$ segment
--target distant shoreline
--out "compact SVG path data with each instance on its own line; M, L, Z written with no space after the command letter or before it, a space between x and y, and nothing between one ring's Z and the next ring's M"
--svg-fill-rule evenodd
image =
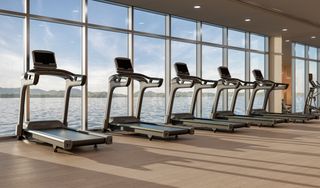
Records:
M64 98L64 91L62 90L52 90L48 91L40 89L31 89L31 98ZM0 98L20 98L20 89L18 88L1 88L0 86ZM88 91L88 98L106 98L107 96L107 92L100 91L92 92ZM166 94L162 92L146 91L144 95L144 97L151 97L164 98ZM188 90L190 91L182 92L178 92L176 93L176 97L192 97L193 93L193 91ZM82 94L82 91L78 89L74 89L71 93L71 98L81 98ZM113 97L118 98L123 98L128 96L126 94L116 93L115 94L114 92ZM216 93L210 93L204 92L202 95L206 97L214 97ZM134 97L137 97L139 93L137 90L134 94ZM238 94L243 97L246 93L242 92ZM303 93L298 93L295 95L299 96L303 96ZM264 94L263 93L259 93L256 95L260 96ZM232 92L230 92L231 94L232 96Z

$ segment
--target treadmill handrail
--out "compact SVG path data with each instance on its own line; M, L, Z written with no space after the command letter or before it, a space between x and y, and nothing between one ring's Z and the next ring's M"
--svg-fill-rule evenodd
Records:
M252 82L247 81L243 81L239 79L235 78L233 78L230 76L226 77L219 78L217 90L215 96L214 101L212 106L211 117L213 119L217 118L218 112L218 106L221 94L223 90L235 89L233 90L238 91L241 89L244 89L250 86L250 90L253 86L253 88L257 85L252 86L252 83ZM234 95L233 97L233 101L232 106L236 105L235 104L235 100L237 97L237 95ZM232 114L233 113L233 109L231 109ZM236 91L235 94L237 94L238 93ZM239 88L240 87L242 88Z
M313 88L317 89L320 88L320 83L318 81L314 81L313 80L309 81L309 82Z
M258 80L260 81L255 81L259 87L259 89L266 89L281 90L286 90L288 88L289 84L285 83L273 82L275 81L267 80Z
M119 72L118 70L118 73L113 75L109 77L109 85L107 95L107 100L106 111L104 119L103 128L104 130L108 130L109 128L111 110L111 106L113 93L115 88L120 87L128 87L133 79L137 81L140 82L140 87L137 104L136 111L135 115L137 119L140 119L141 109L142 107L143 97L146 89L149 88L161 87L163 80L162 78L152 77L150 77L140 73L136 73L127 71L123 71Z
M234 78L230 78L226 79L219 79L218 82L218 87L219 85L225 87L225 89L234 89L238 88L241 84L240 80L241 82L241 80Z
M86 75L75 74L65 70L59 69L31 69L23 74L22 78L22 85L20 93L20 110L18 123L16 127L16 135L20 138L23 134L23 127L25 108L26 93L29 86L38 84L40 76L45 75L58 77L62 78L66 80L66 86L64 100L65 100L63 118L62 117L64 126L67 126L67 120L70 94L72 87L77 86L82 86L86 83L87 79Z
M36 81L38 81L40 75L42 75L53 76L62 78L66 80L70 80L71 82L69 83L73 86L81 86L85 84L86 83L86 79L87 77L85 75L75 74L65 70L59 69L53 69L55 70L49 69L31 69L25 73L23 78L25 81L30 80L30 76L35 75ZM37 84L39 82L35 82L33 85Z
M137 81L140 82L144 82L144 83L152 85L152 87L161 87L161 86L163 82L163 78L151 77L147 76L143 74L137 73L118 73L119 76L122 77L124 76Z
M124 76L117 74L113 74L115 75L111 75L108 80L109 80L109 84L110 82L114 83L112 85L112 87L116 88L117 87L125 87L129 86L131 82L131 78L127 77L128 76Z
M181 78L183 80L187 80L194 81L194 84L208 85L210 84L212 88L216 87L217 83L218 85L218 81L214 80L210 80L201 78L196 76L184 75L178 75L178 78Z
M257 83L255 82L248 81L244 81L239 79L236 79L240 82L240 86L234 90L234 91L231 102L230 110L234 115L235 113L235 109L238 96L239 92L242 90L255 89L257 87Z
M181 88L192 88L194 86L195 82L194 80L186 79L179 77L174 77L173 79L172 77L171 84L174 85L176 86L174 87Z

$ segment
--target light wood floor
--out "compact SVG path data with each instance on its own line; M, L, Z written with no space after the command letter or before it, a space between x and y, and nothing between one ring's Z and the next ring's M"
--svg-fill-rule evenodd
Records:
M207 187L220 187L224 188L239 187L277 188L294 187L320 187L320 121L314 121L307 124L284 124L274 128L263 128L255 127L240 130L235 133L215 133L207 131L197 131L195 136L181 136L179 140L166 141L157 139L150 141L143 137L133 136L114 136L114 144L99 146L97 152L91 147L82 147L70 152L59 151L55 154L51 146L10 139L0 141L0 188L17 187L122 187L190 187L194 188Z

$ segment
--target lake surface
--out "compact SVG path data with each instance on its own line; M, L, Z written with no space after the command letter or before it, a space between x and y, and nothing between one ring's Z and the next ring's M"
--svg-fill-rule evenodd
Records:
M63 109L63 98L31 98L30 102L31 108L31 112L30 116L32 120L62 119ZM19 98L0 98L0 110L1 114L0 119L0 136L9 135L14 135L16 125L18 121L19 107ZM164 122L165 108L165 99L162 97L145 97L143 103L141 118L145 121L156 122ZM102 127L104 119L106 104L106 98L89 98L88 111L88 121L89 129ZM70 127L75 128L81 128L81 98L71 98L70 103L70 109L68 118ZM127 99L124 97L118 97L113 99L111 116L122 115L127 115ZM190 107L191 97L177 97L174 105L173 112L188 112ZM202 101L202 117L208 118L212 109L213 100L212 97L203 96ZM240 96L236 106L236 113L243 114L244 110L244 96ZM254 107L260 107L262 104L262 96L258 96ZM304 100L302 98L296 102L303 104L298 107L303 109Z

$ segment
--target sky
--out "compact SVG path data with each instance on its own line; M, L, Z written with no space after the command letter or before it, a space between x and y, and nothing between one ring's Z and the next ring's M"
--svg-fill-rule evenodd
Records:
M31 50L38 49L50 50L55 52L57 63L59 68L64 69L77 73L81 73L81 28L76 26L69 26L60 24L31 20L30 38ZM88 81L89 91L106 91L108 76L115 73L114 58L118 56L128 57L128 39L126 34L93 29L89 29L88 49L89 51ZM2 24L0 34L0 45L2 49L0 56L4 60L2 64L5 70L1 77L6 79L1 79L0 87L19 87L23 60L23 36L22 38L23 24L22 19L4 16L0 16L0 20ZM136 71L152 76L164 78L165 46L164 40L139 36L135 36L134 43L134 58ZM31 13L41 15L72 20L80 21L81 17L81 0L57 0L53 1L35 0L31 0ZM126 7L111 5L89 0L88 14L90 23L105 25L121 28L128 28L128 13ZM164 34L165 29L165 16L137 10L135 11L135 29L139 31L150 32L158 34ZM191 74L196 75L196 45L194 44L172 41L172 64L179 61L187 63ZM210 79L214 78L217 79L217 66L222 64L222 50L219 48L204 47L203 54L203 75ZM172 36L192 39L196 39L196 22L184 20L172 17ZM239 51L229 50L229 62L230 70L234 77L244 78L244 53ZM203 31L204 40L221 43L222 39L222 29L218 27L214 27L209 25L205 25ZM46 90L57 90L64 89L63 81L58 79L44 78L37 87ZM230 45L237 46L245 46L244 33L230 29L228 41ZM18 11L22 11L22 0L1 0L0 4L0 8ZM261 49L261 37L257 37L253 40L251 45ZM254 64L258 66L263 59L256 59ZM176 75L172 65L172 77ZM163 92L163 88L154 91Z

